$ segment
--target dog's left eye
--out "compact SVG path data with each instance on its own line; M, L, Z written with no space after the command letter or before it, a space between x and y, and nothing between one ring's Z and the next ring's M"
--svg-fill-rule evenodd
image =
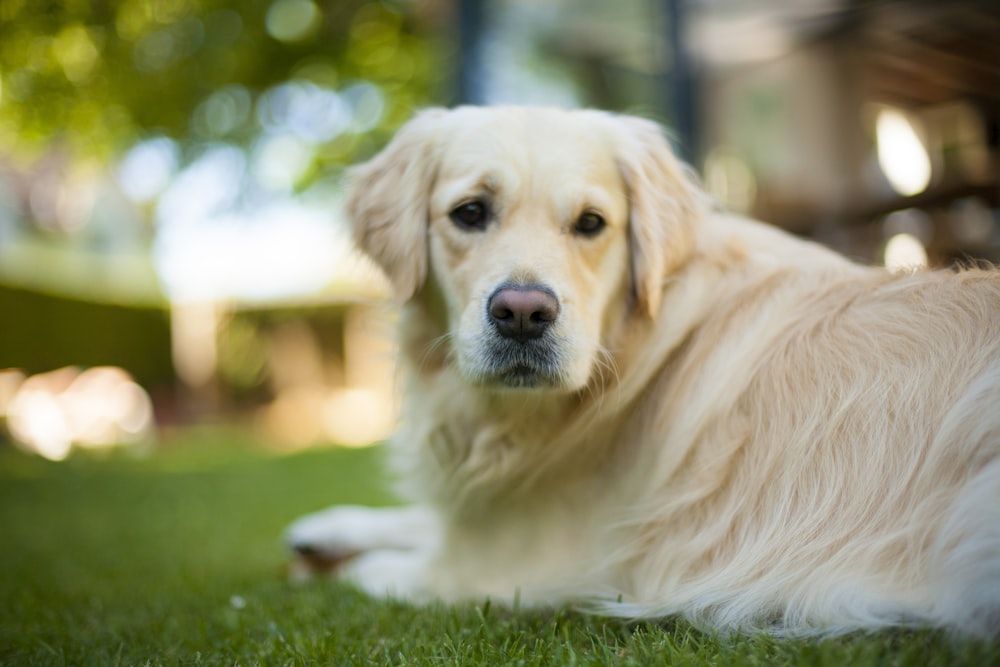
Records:
M456 225L464 229L482 230L486 227L489 217L489 211L484 203L477 201L473 201L461 205L450 212L449 216Z
M578 234L585 236L593 236L599 233L605 227L606 223L603 217L596 213L592 212L584 212L577 220L573 227L573 231Z

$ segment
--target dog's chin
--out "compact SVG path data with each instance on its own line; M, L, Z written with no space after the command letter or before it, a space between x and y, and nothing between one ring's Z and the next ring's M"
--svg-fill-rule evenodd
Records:
M564 388L564 383L560 375L544 370L525 365L516 365L494 371L480 378L479 384L485 388L505 390L556 390Z
M555 346L539 343L524 344L501 340L490 342L480 348L469 364L460 364L463 374L470 383L481 388L492 390L565 391L573 388L564 366L564 361Z

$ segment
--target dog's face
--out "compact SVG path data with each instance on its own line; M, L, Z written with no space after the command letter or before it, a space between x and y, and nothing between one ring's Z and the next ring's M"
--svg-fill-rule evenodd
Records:
M649 122L601 113L521 108L465 108L425 112L404 128L384 152L358 170L348 208L361 247L385 269L401 299L423 299L437 307L453 364L470 383L496 388L543 388L575 391L585 386L601 363L609 332L636 310L655 314L662 284L690 251L690 224L696 207L693 192L657 129Z
M586 382L600 347L602 325L610 311L620 312L627 299L627 203L623 183L606 137L590 135L576 116L559 125L547 117L528 124L502 116L487 123L459 126L444 147L429 207L430 270L446 301L455 359L464 376L477 383L517 387L580 387Z

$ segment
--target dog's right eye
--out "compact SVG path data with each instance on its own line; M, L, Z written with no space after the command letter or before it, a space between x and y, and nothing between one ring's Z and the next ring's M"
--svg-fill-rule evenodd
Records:
M489 214L487 207L484 203L477 201L464 203L451 211L450 217L455 224L461 228L472 230L481 230L485 228L488 222Z

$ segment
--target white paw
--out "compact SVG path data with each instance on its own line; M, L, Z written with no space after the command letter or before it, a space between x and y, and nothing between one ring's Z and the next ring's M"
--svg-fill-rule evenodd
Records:
M427 583L428 572L427 551L405 551L381 549L366 552L347 562L339 572L339 578L356 586L372 597L404 599L413 602L426 601L429 597Z
M384 549L402 551L427 550L437 542L440 532L439 520L427 508L415 507L372 508L359 506L336 506L329 509L305 516L294 522L286 531L286 542L289 548L308 561L307 565L314 569L331 569L340 565L346 560L371 551Z

